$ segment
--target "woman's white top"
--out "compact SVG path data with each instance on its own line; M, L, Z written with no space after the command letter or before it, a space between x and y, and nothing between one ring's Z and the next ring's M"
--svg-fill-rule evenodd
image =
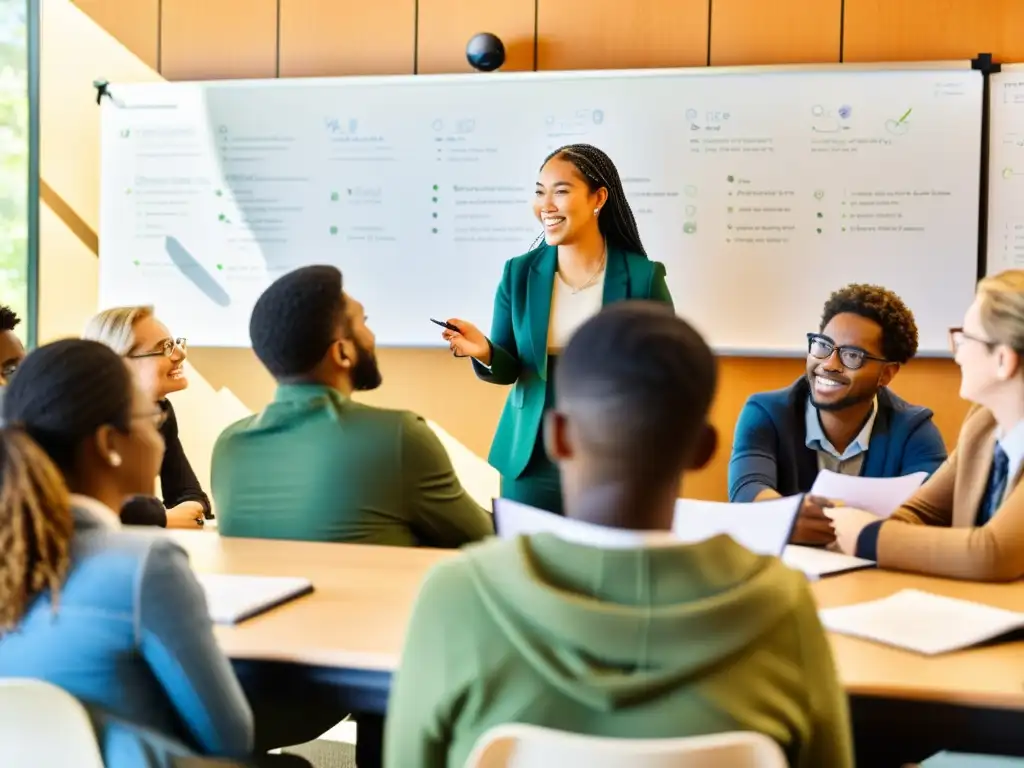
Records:
M602 307L605 270L602 270L591 285L577 292L563 280L560 274L556 272L554 281L548 327L547 349L549 353L557 354L562 350L578 327L591 317L599 312Z

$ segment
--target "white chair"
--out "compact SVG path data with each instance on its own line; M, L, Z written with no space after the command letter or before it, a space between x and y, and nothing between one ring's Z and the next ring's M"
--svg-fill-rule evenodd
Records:
M627 739L596 737L563 732L537 726L521 724L507 724L491 729L479 739L464 768L568 768L573 765L589 768L788 768L787 760L778 744L763 734L752 732L733 732L672 739Z
M94 729L86 711L79 701L59 687L39 680L14 678L0 680L0 766L32 766L36 768L104 768Z

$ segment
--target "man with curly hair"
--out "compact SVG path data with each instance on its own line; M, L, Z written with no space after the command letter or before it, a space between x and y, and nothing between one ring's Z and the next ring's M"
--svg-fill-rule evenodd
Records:
M918 333L912 313L897 295L879 286L853 283L833 293L825 305L818 333L809 333L806 375L785 389L753 395L744 406L737 423L729 469L729 499L734 502L758 501L809 492L819 471L825 469L844 474L871 477L895 477L922 471L931 474L946 460L946 449L929 409L907 403L887 388L901 367L917 353ZM809 495L805 500L792 537L793 543L823 545L836 539L831 520L822 511L833 502Z
M26 352L22 342L14 332L15 328L21 321L15 312L7 306L0 305L0 386L6 386L17 367L26 356Z

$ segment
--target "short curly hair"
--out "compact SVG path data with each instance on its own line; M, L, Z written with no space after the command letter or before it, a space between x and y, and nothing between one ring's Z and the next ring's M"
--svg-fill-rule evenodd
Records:
M9 307L0 305L0 332L12 331L21 321L17 314Z
M846 313L855 314L877 323L882 328L882 353L888 361L903 364L913 358L918 349L918 331L913 314L898 295L880 286L865 284L851 284L834 292L825 304L819 330L823 330L836 315Z
M277 380L307 375L314 369L338 337L339 329L346 331L342 273L335 267L328 265L312 265L299 268L276 279L256 301L250 320L250 337L255 355Z

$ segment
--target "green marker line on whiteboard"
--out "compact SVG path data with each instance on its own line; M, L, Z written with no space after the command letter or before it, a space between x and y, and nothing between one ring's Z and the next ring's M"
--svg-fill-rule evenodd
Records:
M897 120L897 124L901 124L908 118L912 111L912 108L908 108L908 110Z

